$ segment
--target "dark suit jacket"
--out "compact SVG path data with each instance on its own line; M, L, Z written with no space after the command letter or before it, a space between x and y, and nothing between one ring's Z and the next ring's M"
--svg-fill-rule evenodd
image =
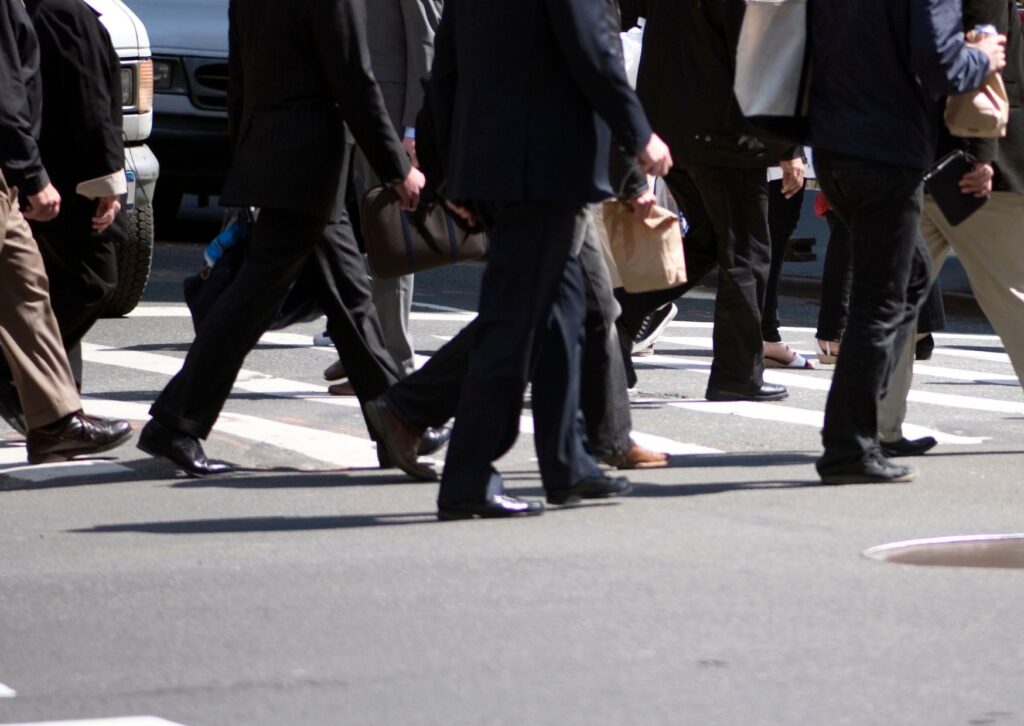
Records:
M52 181L63 197L74 195L77 184L117 172L124 168L124 145L122 139L122 119L120 62L107 33L96 14L83 0L25 0L40 43L43 87L43 119L40 143L43 159Z
M1002 72L1011 106L1011 111L1006 136L1000 139L982 140L969 143L970 150L977 158L992 162L996 171L993 187L999 191L1011 191L1024 194L1024 86L1024 33L1018 18L1015 0L963 0L964 28L969 29L981 24L990 24L995 26L999 32L1007 35L1006 53L1007 63Z
M405 128L415 128L416 116L423 104L422 79L428 74L433 58L433 39L440 21L442 0L372 0L367 6L367 34L373 72L381 88L392 122L401 135Z
M745 6L745 0L624 0L622 4L624 24L634 25L638 14L647 18L636 89L655 130L668 143L676 160L735 167L766 167L799 154L787 145L768 143L758 138L758 132L747 124L737 104L733 91L736 49Z
M284 209L328 218L340 185L345 122L379 176L388 182L405 178L410 164L385 110L380 90L371 72L365 34L366 17L364 0L232 0L230 5L229 90L229 125L235 153L220 201L226 206L257 206Z
M446 160L447 196L455 200L492 202L561 201L575 204L597 201L613 195L608 179L609 128L628 153L637 154L648 143L651 131L635 93L630 89L623 66L609 45L610 26L604 3L588 0L448 0L435 42L435 62L432 74L432 102L441 156Z

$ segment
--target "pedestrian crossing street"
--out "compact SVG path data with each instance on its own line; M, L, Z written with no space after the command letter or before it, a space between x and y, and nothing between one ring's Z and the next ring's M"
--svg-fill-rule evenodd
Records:
M770 446L772 433L802 431L804 448L814 447L832 370L768 370L766 380L789 387L791 398L779 403L707 402L702 396L711 360L711 324L676 320L659 340L654 355L633 358L641 380L632 399L637 442L679 457L743 450L752 445ZM376 452L363 427L356 398L328 396L319 372L334 359L334 349L314 346L311 334L293 329L267 333L239 376L232 396L216 427L215 436L243 442L250 457L273 450L311 466L342 469L375 468ZM932 435L944 446L981 447L1000 434L1000 421L1024 420L1024 397L1005 353L995 335L937 333L933 360L916 364L906 436ZM126 391L156 391L179 370L185 344L191 339L185 305L143 305L127 319L106 323L125 330L113 337L108 326L94 332L83 347L87 382L111 375ZM0 481L35 482L87 475L125 474L128 460L142 456L128 446L114 453L119 457L31 467L25 465L25 452L18 436L0 427ZM471 312L417 304L412 321L420 350L437 348L474 316ZM149 400L122 396L115 390L87 396L85 410L100 415L124 418L140 424L148 418ZM112 344L112 340L133 341L131 331L139 326L165 326L182 345L152 353L153 345ZM783 337L809 359L815 354L812 328L783 328ZM521 421L521 433L531 436L533 429L527 410ZM288 364L267 365L287 355Z

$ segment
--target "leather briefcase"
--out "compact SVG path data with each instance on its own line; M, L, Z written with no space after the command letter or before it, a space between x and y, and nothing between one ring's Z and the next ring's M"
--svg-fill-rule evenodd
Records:
M427 209L422 208L413 212L402 211L397 193L391 188L381 186L366 192L362 206L362 223L365 248L372 274L383 279L409 274L463 261L477 260L485 256L487 251L487 238L482 232L469 232L439 204Z

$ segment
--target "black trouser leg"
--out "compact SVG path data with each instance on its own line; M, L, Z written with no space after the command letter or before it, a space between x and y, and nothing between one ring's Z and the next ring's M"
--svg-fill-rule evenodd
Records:
M858 463L878 454L877 421L878 403L885 391L899 352L906 344L927 291L930 275L929 257L919 230L922 205L921 171L820 152L815 159L820 182L833 207L850 229L853 258L853 284L849 318L827 402L822 437L826 451L817 464L821 473L831 467Z
M771 244L771 261L765 289L763 295L764 303L762 313L762 339L766 342L782 342L779 330L781 324L778 311L778 291L789 241L799 222L800 214L804 198L804 189L787 199L782 192L782 181L770 181L769 186L768 218Z
M461 391L451 442L449 446L439 494L440 502L479 501L498 492L503 484L491 464L509 450L517 438L525 388L539 354L539 346L552 322L552 310L566 281L564 275L574 245L581 241L586 227L582 208L539 203L509 205L498 211L491 235L491 248L482 284L477 328L473 337L468 372ZM546 486L558 488L563 482L548 480L548 473L541 471ZM564 382L560 395L570 396L571 379ZM548 399L544 411L557 410L556 402ZM554 386L554 382L544 381L541 387Z
M229 394L245 358L272 323L295 281L299 276L321 238L327 220L289 211L263 208L254 229L252 239L238 274L200 326L180 372L171 380L151 408L151 415L165 426L202 438L208 436Z

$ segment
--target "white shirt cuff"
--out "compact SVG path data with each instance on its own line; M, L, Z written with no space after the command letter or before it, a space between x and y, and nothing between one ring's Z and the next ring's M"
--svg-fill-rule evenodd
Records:
M119 196L127 193L127 180L123 170L119 170L108 175L82 182L76 186L76 193L92 200L102 197Z

